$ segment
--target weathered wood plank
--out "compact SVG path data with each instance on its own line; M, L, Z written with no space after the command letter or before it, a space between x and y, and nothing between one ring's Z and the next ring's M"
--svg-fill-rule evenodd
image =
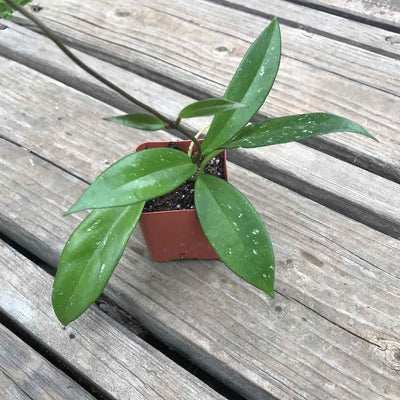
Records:
M221 3L227 6L257 15L266 17L277 16L282 24L287 24L296 27L338 40L347 43L398 59L400 55L400 36L385 29L370 25L309 7L301 2L297 3L284 0L268 0L267 4L264 0L248 0L245 2L238 0L214 0L215 3Z
M2 391L5 395L1 398L5 400L17 399L46 400L86 400L95 398L87 392L74 381L63 373L11 332L7 328L0 324L0 394ZM13 257L9 258L4 258L3 247L3 243L0 241L0 265L2 265L2 275L9 269L3 268L4 264L17 266L13 263ZM17 303L10 298L9 303L17 307ZM1 285L1 292L5 287ZM25 280L25 285L30 284ZM15 288L15 293L19 293Z
M65 329L60 325L52 310L51 301L52 277L0 240L0 264L2 272L0 278L0 311L4 314L22 329L34 336L43 346L59 356L65 364L101 388L105 393L118 399L158 399L162 400L182 398L189 399L220 399L224 398L136 336L119 325L95 307L91 307L81 319ZM34 399L42 400L53 399L86 399L93 398L83 393L79 396L77 385L59 372L55 374L47 362L27 349L26 345L9 337L0 324L0 369L9 376Z
M391 26L396 29L400 29L400 4L398 0L300 0L303 4L315 5L335 12L339 12L344 15L353 15L368 20Z
M8 400L29 400L29 399L28 395L27 395L19 389L15 383L4 374L0 371L0 394L1 398L4 398ZM2 387L6 387L7 388L7 392L5 392L2 388Z
M150 6L143 0L131 0L120 4L107 0L92 5L90 1L83 4L76 0L68 0L57 6L47 0L41 13L42 18L68 41L90 53L123 67L160 80L167 85L197 96L201 93L213 96L222 95L229 80L250 43L266 26L268 19L225 7L202 0L192 2L156 0ZM339 114L359 122L379 138L381 143L377 144L356 135L335 134L315 139L307 143L338 157L400 183L400 147L398 131L400 123L399 101L400 89L400 72L397 61L345 43L288 26L282 26L283 44L283 55L280 72L275 87L260 114L272 117L304 112L323 111Z
M244 192L255 205L268 228L275 246L277 262L277 293L275 301L243 282L219 262L188 261L163 264L150 262L140 232L136 233L106 291L113 300L138 319L152 332L187 355L247 398L265 399L267 393L281 399L344 399L395 399L400 388L397 371L396 355L399 348L398 313L400 294L400 276L397 266L400 242L340 215L254 174L230 164L230 180ZM64 211L86 186L83 182L55 167L54 162L89 182L108 163L129 152L139 142L145 140L147 133L133 130L130 138L117 125L112 132L95 116L110 108L55 82L59 100L52 95L53 116L47 112L7 121L4 126L13 125L15 137L27 121L54 118L53 122L46 121L46 128L34 130L47 132L48 136L33 136L31 128L30 144L41 143L46 153L36 150L49 159L51 164L24 150L4 141L0 141L0 226L3 232L54 266L67 237L79 220L78 216L62 218ZM159 131L152 136L158 139L171 140L172 136ZM73 110L87 109L85 119L77 118ZM30 82L33 91L35 81L42 79L38 73ZM57 134L50 128L59 124Z
M286 145L231 153L231 159L237 163L294 190L395 237L400 236L400 186L380 177L297 143ZM4 60L0 69L5 72L0 79L5 94L0 99L0 114L8 121L0 135L40 153L47 158L59 153L64 139L73 144L76 138L67 137L74 128L68 122L87 119L81 112L83 108L70 105L65 109L54 109L55 99L70 98L70 89L60 89L58 85L22 66ZM109 92L103 89L65 60L54 47L44 41L39 47L35 45L38 41L34 32L31 40L20 38L26 31L21 32L11 27L6 35L7 49L13 50L16 59L29 61L30 65L55 77L108 101ZM130 91L138 94L141 100L159 109L171 118L177 117L178 109L194 100L100 61L89 58L90 63ZM130 135L129 130L101 122L101 118L117 112L107 107L101 108L95 102L93 114L98 116L89 124L102 132L99 137L107 136L109 129L113 129L120 142L124 143L126 135ZM190 120L185 125L190 128L199 128L199 121ZM113 96L111 102L131 110L127 104L118 100ZM79 174L79 169L70 162L69 167L71 172ZM96 174L100 173L106 164L97 163ZM18 98L18 106L10 109L8 104ZM41 139L32 142L32 129ZM40 104L40 118L38 108L31 108L33 103ZM49 141L49 129L53 132L50 136L58 139ZM65 124L62 120L64 113L69 118ZM64 97L59 98L59 90L65 91ZM53 67L46 62L47 58L53 60ZM78 145L75 150L79 152L85 147ZM86 99L80 98L79 102L86 105ZM6 70L14 70L13 74L7 74ZM102 159L107 160L107 154L102 154ZM114 149L113 144L103 148ZM122 147L117 146L115 155ZM65 65L64 74L60 68ZM44 121L42 114L48 114ZM17 122L18 133L14 130ZM61 99L59 106L63 107ZM61 144L56 144L60 138Z
M268 392L280 399L315 399L327 397L334 399L395 399L400 389L395 361L399 341L396 329L400 284L394 260L399 253L399 243L340 217L319 206L301 205L295 195L285 192L238 168L231 168L233 180L256 205L271 232L277 254L278 270L277 296L274 301L236 278L222 264L215 262L152 263L148 258L140 237L136 237L107 289L107 295L137 318L154 333L173 345L248 398L264 399ZM55 266L64 242L75 224L76 218L62 218L64 207L85 185L21 149L1 142L1 190L10 189L1 199L0 218L3 231ZM308 215L324 220L328 226L337 225L334 230L309 219ZM373 264L360 258L366 254L369 259L383 259ZM266 191L269 195L268 201L262 198Z

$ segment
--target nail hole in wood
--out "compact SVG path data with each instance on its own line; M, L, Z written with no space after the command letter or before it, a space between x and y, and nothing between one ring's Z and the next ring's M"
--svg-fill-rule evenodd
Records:
M42 7L37 3L33 3L31 6L32 11L35 12L39 12L44 8Z
M117 10L116 11L116 15L119 17L127 17L131 16L131 13L129 11L121 9Z
M278 304L275 308L275 310L277 313L281 313L283 310L281 306L279 305Z

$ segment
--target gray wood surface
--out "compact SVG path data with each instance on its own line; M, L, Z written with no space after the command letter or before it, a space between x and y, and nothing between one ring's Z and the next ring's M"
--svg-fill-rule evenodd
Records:
M45 0L41 16L49 25L75 46L117 65L160 81L166 85L196 96L211 96L222 95L234 71L249 45L268 23L269 19L202 0L187 2L183 0L168 1L156 0L149 5L145 0L131 0L119 6L110 0L103 0L95 5L90 1L83 4L77 0L67 0L60 4ZM399 142L400 108L400 71L398 61L346 43L282 24L283 54L280 71L273 91L261 111L261 115L272 117L307 112L323 111L343 115L360 123L380 140L379 145L358 135L334 134L314 139L307 143L330 154L389 178L400 182L400 146Z
M344 15L353 15L364 19L368 21L372 21L391 26L397 30L399 34L400 22L400 2L397 0L300 0L302 3L319 6L336 12L339 12ZM400 43L396 41L395 43Z
M112 398L129 400L144 399L158 400L195 399L219 399L223 398L188 372L183 369L139 338L119 325L94 306L86 312L84 316L65 329L59 323L52 310L51 299L52 277L0 240L0 310L22 330L29 331L43 346L59 356L68 368L73 368L100 388ZM78 385L51 366L22 342L11 337L0 324L0 371L6 374L34 400L61 399L81 400L92 398L83 392L79 394Z
M230 156L233 161L267 178L279 183L395 237L400 236L400 185L298 143L292 143L280 146L231 152ZM77 138L67 137L72 127L63 123L63 111L72 116L71 120L85 120L81 107L74 107L74 101L66 105L66 111L59 110L54 114L54 98L69 99L71 90L61 89L57 83L16 64L4 60L0 68L4 72L0 79L5 94L0 100L0 115L10 122L4 126L0 136L41 153L47 158L57 153L65 139L73 144ZM129 105L112 95L73 65L51 44L38 35L18 26L10 26L3 34L4 40L0 46L0 52L41 71L72 86L128 111L132 111ZM84 57L91 65L132 93L137 94L140 100L155 107L171 118L175 118L181 108L194 100L126 71L90 57ZM95 120L90 120L90 126L97 126L104 136L111 129L119 133L120 141L124 143L126 135L131 136L129 130L120 128L113 124L99 123L100 119L118 112L105 106L101 111L97 111ZM204 122L193 119L187 121L186 126L192 130L198 129ZM10 109L9 105L10 99L18 99L18 106ZM73 173L79 173L79 168L70 163L68 167ZM98 175L106 165L99 163L95 171ZM34 130L41 140L32 140L32 130ZM36 117L38 113L47 115L45 119ZM65 91L61 98L58 93L60 89ZM18 119L18 134L14 129ZM75 150L81 153L80 143ZM32 104L40 104L40 108L32 107ZM115 148L107 145L103 150ZM103 154L101 159L107 159L107 154ZM64 104L60 99L59 107Z
M27 399L36 400L89 400L94 398L73 380L67 376L16 336L4 326L0 324L0 395L2 400L23 400ZM8 256L12 256L6 258L3 249L4 245L0 241L0 262L2 276L7 270L7 277L11 280L11 274L9 274L7 269L3 267L5 263L16 268L18 267L13 261L13 257L15 253L8 252ZM8 302L18 308L17 302L13 302L13 298L9 298ZM6 290L4 285L0 285L0 291ZM14 295L21 294L14 288ZM25 278L25 286L29 284ZM0 297L4 298L4 293L1 293Z
M30 399L27 394L20 390L16 384L9 378L4 374L0 371L0 398L3 398L9 400L28 400Z
M397 399L400 388L397 359L400 346L398 316L400 289L398 263L400 242L341 215L250 172L230 163L230 179L255 205L271 234L277 258L277 293L274 300L239 279L220 262L193 261L154 263L149 259L140 232L136 232L106 291L115 302L138 319L156 335L182 352L249 399L265 399L268 394L279 399ZM29 94L35 91L35 81L44 90L40 113L21 109L18 116L6 118L2 126L13 127L15 141L26 124L30 125L30 133L22 147L4 140L0 141L0 225L3 232L53 266L57 264L60 252L67 238L80 219L77 215L66 218L61 216L87 185L81 180L90 181L109 163L129 152L149 135L132 129L131 133L116 125L113 129L98 117L114 109L14 63L12 70L22 70L14 85L20 85L19 96L30 96L24 90L24 73L31 83ZM152 138L171 140L173 136L157 131ZM31 103L14 95L7 98L22 105ZM8 69L6 60L0 64Z
M400 52L400 36L385 29L373 26L331 13L306 6L313 3L306 1L298 3L285 0L247 0L244 2L240 0L226 0L222 2L225 5L257 15L266 17L277 16L282 24L292 26L356 46L394 58L399 60ZM320 3L327 5L327 1L321 0ZM371 2L382 3L375 0L370 0ZM382 11L385 12L385 4Z

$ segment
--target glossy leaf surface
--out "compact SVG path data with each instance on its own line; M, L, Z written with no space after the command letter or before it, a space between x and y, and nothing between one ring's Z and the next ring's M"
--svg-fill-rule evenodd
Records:
M246 53L227 89L224 96L225 99L245 104L249 106L247 109L239 109L215 115L207 135L203 143L203 150L204 154L208 153L220 147L229 140L245 126L257 112L265 100L271 89L276 77L279 68L281 49L280 31L277 19L274 19L271 23L259 36Z
M237 109L249 108L247 105L220 98L212 98L193 103L182 109L179 115L180 118L191 118L205 116L213 115L217 113Z
M358 124L348 119L340 117L335 115L322 113L314 113L310 114L306 114L283 117L260 122L249 125L241 130L231 141L224 145L224 148L230 149L242 147L247 148L266 146L294 141L312 137L318 135L336 132L352 132L362 134L375 140L377 140Z
M156 148L142 151L128 155L111 166L98 177L66 214L89 209L123 206L151 199L166 194L181 185L195 173L196 167L186 153L170 148Z
M147 114L126 114L128 115L117 116L113 117L105 118L105 120L115 122L130 127L143 130L152 131L163 129L166 126L164 122L158 118Z
M53 286L53 307L58 318L62 324L66 325L78 317L99 297L107 283L124 250L128 240L142 212L144 202L126 207L119 207L92 211L82 222L70 237L65 246L61 256Z
M272 246L269 236L262 221L253 207L244 196L244 195L224 180L207 174L200 174L195 185L195 204L200 223L204 232L213 248L223 262L234 272L242 278L273 297L274 271L274 258Z

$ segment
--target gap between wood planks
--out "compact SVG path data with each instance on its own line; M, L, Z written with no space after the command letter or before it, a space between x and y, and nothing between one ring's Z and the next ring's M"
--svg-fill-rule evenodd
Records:
M53 82L56 93L57 94L62 98L72 98L70 99L76 98L81 99L81 102L76 102L76 101L69 105L69 108L71 108L71 110L75 110L76 107L77 109L78 114L80 111L78 110L82 107L78 105L83 103L85 108L86 106L88 110L92 110L94 111L88 114L92 117L89 117L93 120L90 123L89 119L81 128L79 132L79 136L75 136L80 138L89 145L93 146L94 141L96 140L96 136L93 132L97 132L97 137L103 138L101 139L103 140L107 140L107 132L104 128L105 123L99 124L95 124L96 118L93 114L97 114L96 113L91 107L90 109L90 105L91 103L94 108L99 108L103 111L107 109L110 110L110 107L109 107L102 103L100 103L94 100L90 100L90 98L80 93L62 85L58 83L54 82ZM311 209L311 215L323 215L323 219L321 220L325 221L329 220L329 216L335 215L336 221L335 219L332 226L336 226L337 222L345 220L344 217L335 214L331 212L327 209L323 209L323 208L311 202L304 200L305 204L307 204L307 210L309 213ZM43 240L48 240L51 242L51 235L49 239L48 231L47 230L44 237L47 239L43 239L43 235L41 239L40 239L39 235L35 235L35 237L31 237L30 240L40 241L42 239L42 243L37 247L36 251L37 253L43 251L45 252L47 257L50 257L51 263L54 265L56 265L58 257L57 251L54 251L56 250L54 249L49 249L49 245L51 245L51 243L47 243L47 244L43 242ZM255 190L254 183L255 181L259 181L260 185L262 180L262 187L265 188L267 184L267 186L271 189L275 186L271 184L264 180L258 178L253 174L251 174L247 171L241 171L239 175L242 174L243 179L245 184L249 179L254 181L252 186L251 184L251 190L252 196L254 193L254 188ZM77 166L74 162L74 160L66 155L64 150L64 152L65 162L67 159L69 164L75 164L75 167L71 165L71 169L72 167L76 172L77 170L82 171L83 176L87 177L89 176L92 180L96 171L92 170L91 167L89 169L89 164L85 163L82 165L86 165L86 168L77 168ZM69 199L69 200L65 198L65 194L67 193L71 193L71 189L69 184L67 185L68 189L64 188L61 185L60 179L57 179L57 186L53 189L56 189L58 193L62 195L63 193L62 200L66 200L70 201L72 199ZM120 142L125 136L126 135L122 135L122 127L117 126L116 125L114 130L112 136L111 134L109 140L112 137L115 142ZM370 232L372 231L367 229L366 228L354 223L358 228L356 229L359 230L364 230L374 237L374 239L371 243L375 243L379 241L379 238L383 239L382 238L381 236L374 232ZM293 196L289 193L288 192L290 191L284 190L285 189L278 187L280 188L275 188L279 190L279 194L280 198L282 196L289 195L292 200L289 204L293 204L293 202L297 205L297 201L292 199L294 198L297 199L297 196ZM40 84L40 78L39 74L34 74L32 76L33 78L30 82L32 89L33 93L34 91L34 86L35 88L34 81L38 84ZM134 141L138 142L144 140L142 139L146 138L146 134L142 132L138 131L134 137L133 135ZM313 242L313 240L318 240L318 242L322 240L320 230L321 229L324 229L323 225L319 224L318 226L320 229L318 229L318 239L314 236L310 243L308 243L308 246L312 246ZM59 195L55 195L55 199L51 197L49 198L49 202L52 198L51 202L55 200L57 204L59 205L57 208L57 216L62 208L60 205L61 204L58 199ZM100 157L100 160L103 160L102 156L100 156L101 152L96 152L98 155L96 159L94 155L89 159L91 165L95 165L94 161ZM40 165L43 164L39 161L41 160L36 160L35 162L36 166L35 169L36 173L40 174L41 169ZM345 259L343 259L339 257L334 257L337 262L334 264L338 266L338 267L342 265L342 261L345 265ZM21 154L24 159L28 162L28 168L29 166L29 155L28 155L22 151L17 151L14 153L18 153ZM165 138L164 140L171 140L171 136L164 133L158 133L157 135L161 136ZM64 112L70 117L68 118L75 122L75 118L74 118L69 114L71 113L67 111L68 107L67 106L64 110L59 112ZM50 167L46 165L46 168L50 169L49 170L49 179L56 174L56 171L50 173L51 170L55 170L55 168L50 168ZM31 74L26 67L22 68L22 66L19 67L21 68L15 68L15 72L16 71L20 69L23 69L27 72L25 73L26 76L31 76ZM348 232L347 227L348 225L352 226L353 222L348 220L346 220L346 225L342 228L347 232ZM61 155L62 154L57 152L56 148L54 148L52 152L53 159L57 159L57 154ZM324 257L324 254L328 252L326 246L330 247L329 246L329 244L325 242L324 245L323 255L321 252L321 256ZM46 96L49 98L53 98L50 91L49 90L51 86L50 84L46 91ZM30 169L26 170L25 167L21 172L24 174L26 172L28 176L26 178L28 179L27 184L28 186L28 181L29 181L28 177L30 174ZM352 235L349 235L348 240L347 238L346 244L347 246L351 246L350 242L353 240ZM339 304L341 301L339 297L334 303L335 303L335 309L339 308L340 310L340 306ZM125 302L125 308L126 306L128 311L129 310L132 303L132 301L128 299L128 302ZM60 220L60 225L64 227L66 225L68 225L70 230L71 224L69 220L69 222L64 224L64 221ZM140 268L140 264L141 260L138 258L135 263L135 269ZM265 221L267 217L270 224L269 218L271 218L271 217L268 213L266 214L261 214ZM112 151L113 145L110 146L111 142L105 142L110 144L105 146L106 147L108 151ZM48 84L53 81L52 80L43 76L43 81L48 83ZM23 83L23 79L24 75L21 70L21 75L19 78L18 82ZM49 107L50 106L49 110L53 110L54 111L54 105L55 107L54 101L50 103ZM24 218L26 211L23 210L23 209L19 209L22 214L19 218ZM48 197L37 189L39 193L35 194L40 196L40 192L41 196L47 199ZM39 221L35 222L33 219L33 223L37 224L41 224L42 222L42 218L37 217ZM327 234L329 236L329 240L335 241L330 237L334 233L330 230ZM142 297L142 291L146 291L146 287L141 286L140 284L140 292ZM277 205L276 209L274 208L276 215L280 215L279 211L279 207ZM56 249L57 250L59 249L60 245L60 239L58 239L56 246L55 245ZM57 115L64 115L62 114L58 114L56 113L58 112L53 112L55 121L58 121L57 120ZM22 178L26 175L23 175L22 176L19 174L16 176L24 181L25 178ZM363 253L365 251L362 246L360 249L358 246L359 252ZM68 155L73 153L69 153L74 150L72 148L71 150L67 144L67 148L69 151ZM36 109L32 109L33 115L36 116L37 114ZM129 287L129 293L130 293L135 290L135 288ZM20 237L19 240L29 240L29 238ZM283 221L282 221L282 217L281 215L279 225L282 226ZM40 230L39 226L41 225L36 225L34 229L36 230ZM40 211L36 209L35 208L35 201L33 201L33 209L37 211ZM299 209L296 213L297 216L301 209L301 206L299 203ZM17 230L12 227L14 226L9 226L11 230L16 232ZM343 254L341 250L336 249L336 252L338 252L338 254ZM327 313L329 314L324 314L329 316L329 321L332 317L332 314ZM386 242L390 242L390 240L386 237L384 240L386 244ZM196 268L197 268L202 265L200 263L196 263ZM61 90L66 92L63 96L60 92ZM67 183L69 182L69 178L65 176ZM294 251L293 249L290 251L291 257ZM119 299L118 302L122 302L125 300L123 299ZM264 209L261 205L260 207L260 211L264 210ZM365 269L365 267L369 269L369 266L363 264ZM43 105L44 109L46 109L46 105L44 102ZM61 135L61 131L60 128L56 128L60 133ZM90 131L90 136L89 134L90 139L86 136ZM48 132L49 137L51 137L51 131ZM82 156L85 160L86 158L83 152ZM320 276L318 279L320 283L322 279ZM236 166L234 169L239 172L239 170ZM213 264L213 266L218 267L217 263ZM245 191L245 193L248 193L248 187ZM270 195L270 197L274 195L269 191ZM145 297L147 293L143 293L143 297ZM258 332L258 335L262 335L262 332ZM119 271L123 272L123 268L118 270ZM322 318L320 318L319 322L322 323ZM337 238L335 239L340 241L341 243L341 239ZM280 298L284 298L284 296L279 295ZM284 273L283 269L282 272L282 278L284 274ZM68 97L68 93L70 93L71 97ZM10 151L14 152L10 146ZM379 247L375 249L379 252ZM386 258L390 257L387 253ZM125 282L129 279L124 279L124 283ZM50 122L48 121L44 123L48 124ZM10 167L13 168L13 164L11 164ZM69 183L72 183L73 179L71 177L71 182ZM362 274L362 270L358 272L360 272L361 276ZM315 292L312 297L315 298ZM343 292L344 297L348 298L347 297ZM197 299L196 301L201 301L201 299ZM5 145L5 149L6 149L8 145ZM53 215L54 219L59 217L56 217ZM299 231L296 235L300 235ZM329 268L328 264L325 268ZM337 277L339 280L341 275ZM65 193L64 189L68 190ZM371 255L369 255L368 258L371 258ZM187 267L191 264L186 264ZM119 297L120 296L117 292L117 296ZM13 119L9 121L12 123ZM102 166L98 165L96 166L102 168L100 167ZM5 212L7 209L7 207L5 207ZM46 212L51 212L48 210L46 210ZM22 234L20 230L20 234L22 237ZM277 198L273 201L276 202ZM45 87L41 85L40 85L40 87ZM68 139L68 136L66 136L66 139ZM83 149L85 149L85 146L83 146ZM21 223L24 220L22 219L23 220L19 222ZM373 259L376 256L372 256ZM330 277L328 281L331 281ZM302 284L302 289L300 290L303 290L303 286ZM157 288L161 290L161 287ZM196 296L196 293L194 293L194 296ZM136 309L134 312L138 312ZM397 285L396 281L394 284ZM114 151L114 156L116 152ZM61 173L58 175L63 175ZM40 210L40 206L38 205L38 206ZM30 234L32 235L32 230ZM29 122L29 119L26 121ZM42 149L45 151L45 148ZM78 185L81 186L85 186L83 185ZM284 221L286 219L284 218L283 218ZM295 241L295 238L292 239ZM149 261L145 261L148 262L151 264ZM26 73L28 73L28 75L26 75ZM64 166L66 165L64 162ZM363 243L365 242L367 241L363 241ZM276 250L280 250L279 248ZM139 253L137 254L141 254L143 253ZM360 266L362 265L356 264ZM314 217L317 218L318 220L318 217ZM22 225L21 228L19 229L22 229ZM18 116L17 119L19 119ZM72 143L69 144L72 145ZM266 204L263 205L266 206ZM304 209L303 212L305 212ZM54 220L57 221L57 219ZM250 295L250 293L247 294ZM304 299L301 300L304 301ZM311 334L310 331L309 334ZM361 344L361 342L358 343ZM57 123L56 124L58 127ZM22 125L21 128L22 130ZM81 144L80 147L82 146ZM35 158L37 157L32 157ZM38 243L37 241L36 244ZM338 261L341 260L340 262ZM372 270L374 269L373 267ZM129 271L132 272L134 271ZM320 273L319 271L318 274ZM132 281L131 284L133 283ZM296 315L298 314L297 312ZM301 325L301 320L300 323ZM346 326L346 321L345 324Z
M351 39L343 35L336 33L325 31L321 28L314 27L308 22L290 19L283 14L283 16L278 16L281 25L285 25L308 32L314 33L324 37L348 44L366 50L392 58L396 60L400 60L400 53L394 48L390 51L390 45L386 50L370 44L364 43L361 40ZM245 2L225 0L205 0L211 3L218 4L225 7L230 8L263 18L270 19L274 18L275 14L268 13L252 6L251 2ZM302 4L304 3L288 0L283 0L308 8L326 13L329 13L326 11L316 9L318 8L311 7L311 4ZM372 25L367 21L357 21L353 18L352 21L359 22L369 26ZM342 18L348 19L345 16L331 13L328 14L336 15ZM384 29L386 31L392 31L382 27L376 26L376 27ZM389 36L384 39L388 41ZM400 33L400 27L398 32L393 33ZM303 10L299 9L300 13Z
M249 155L244 159L241 151L230 153L229 160L237 165L247 169L251 166L251 171L271 181L279 184L290 189L295 192L300 194L323 205L361 222L395 238L399 238L398 228L393 226L393 220L360 205L347 200L342 197L331 192L326 192L329 198L320 194L325 192L318 191L318 187L314 185L305 183L282 171L271 168L266 168L265 162L261 162L257 157L252 157ZM63 171L89 185L90 183L73 172L68 170L60 165L36 152L29 149L29 152L44 161ZM0 138L17 146L25 149L25 147L5 136L0 133ZM179 132L169 132L178 136L178 138L185 139ZM87 93L83 90L82 93Z
M84 388L48 360L48 359L31 347L13 332L0 322L0 398L3 400L57 400L93 400L97 398L99 400L117 400L102 396L95 397ZM6 317L0 311L0 320L8 321ZM92 386L92 392L97 390ZM0 246L4 245L0 241Z
M313 3L306 0L284 0L291 3L297 4L313 9L335 15L358 22L384 29L396 33L400 33L400 27L388 22L384 22L384 19L376 20L369 17L365 16L358 15L351 11L346 11L327 6L320 4Z
M332 49L327 54L322 46L322 38L317 35L304 36L304 31L285 28L286 33L292 42L285 50L286 62L279 75L277 83L261 112L265 117L313 111L313 107L303 106L311 101L322 103L320 107L321 111L335 112L356 120L364 118L373 133L380 132L381 143L373 146L362 139L338 134L313 138L304 144L394 181L400 182L400 176L397 157L399 145L392 133L396 128L397 118L391 111L383 115L380 110L386 108L390 111L399 97L396 84L399 80L394 65L394 60L331 40L329 40ZM48 8L43 16L63 36L71 36L67 41L74 47L145 77L160 83L181 93L187 93L196 98L203 98L210 94L214 96L222 93L221 79L226 80L218 74L217 81L201 75L193 65L187 67L177 66L174 60L180 57L182 52L174 52L174 45L171 51L173 56L170 60L167 52L164 57L146 54L151 50L165 52L162 45L154 47L150 39L153 27L144 33L150 43L145 42L145 51L137 46L135 37L129 42L131 36L125 37L116 27L112 28L115 18L110 17L110 27L104 25L104 34L94 36L86 29L82 18L76 18L74 10L60 12L61 20L69 23L55 21L54 13L59 11ZM247 44L249 32L253 36L252 28L248 26L251 16L245 13L236 11L229 18L222 15L224 7L208 2L198 2L199 10L195 10L193 18L186 18L187 13L174 8L171 10L163 4L144 7L139 0L131 3L138 6L141 13L158 16L169 22L174 21L169 13L176 12L175 21L182 19L186 24L176 24L181 29L193 29L200 35L210 32L213 40L227 40L233 43L232 36L237 37L239 49L243 44L243 39ZM221 74L221 59L210 53L209 43L199 48L216 63ZM236 55L226 55L223 70L228 73L236 59ZM243 26L235 32L231 28L231 19L243 18ZM349 93L355 92L351 100L344 100L342 91L338 91L337 87L345 87ZM309 79L309 88L299 89L304 87L296 77L303 75ZM211 22L199 23L204 12L214 14ZM318 87L320 80L326 83L327 88L322 96ZM255 17L253 23L261 28L265 25L261 18ZM228 32L222 32L219 26L214 26L217 22L221 24L226 23ZM311 63L303 54L310 45ZM105 49L102 41L109 43L110 56ZM81 40L82 32L86 35L87 43ZM135 51L138 55L137 60L130 57ZM394 71L389 74L383 74L383 70ZM170 39L175 46L175 39L172 34ZM203 56L198 63L203 63L206 71ZM376 63L381 63L379 69L374 67ZM184 57L182 61L195 61ZM279 78L285 75L285 82ZM129 47L124 41L128 38ZM360 59L355 65L354 60ZM301 39L298 44L296 38ZM372 61L373 67L369 67Z
M209 387L174 363L162 354L107 316L95 306L91 308L71 326L62 328L51 309L51 277L0 239L0 257L5 273L1 274L0 308L12 321L21 326L47 348L48 347L57 354L58 358L88 378L90 382L95 382L112 397L128 400L137 399L165 399L175 400L181 392L183 398L197 399L203 397L209 399L223 398Z
M49 252L49 249L47 247L47 252ZM39 237L38 239L40 240ZM38 162L38 161L37 160L37 162ZM45 249L45 251L46 251L46 250Z
M92 307L98 308L119 324L123 326L192 374L216 391L228 399L233 400L244 400L244 398L235 392L219 380L212 376L203 369L188 359L176 349L172 348L156 337L106 295L103 293ZM0 312L0 322L31 347L46 358L50 362L69 376L97 399L102 400L114 400L114 397L109 396L107 393L80 373L78 369L75 369L68 366L60 359L50 347L45 346L32 335L22 326L14 322L6 315ZM0 239L49 274L54 277L56 270L42 259L11 239L0 231ZM318 314L321 318L365 342L382 350L386 350L378 344L371 341L349 330L297 300L296 298L289 296L276 290L280 295L301 305Z
M56 353L50 347L43 344L21 325L13 321L4 313L0 309L0 323L35 351L46 359L52 365L64 373L96 399L101 400L117 400L115 397L111 396L98 385L86 377L77 369L72 364L68 364L58 357ZM26 395L31 398L28 391Z
M106 295L102 294L92 307L96 307L125 328L165 355L175 363L183 368L220 394L230 400L243 400L245 399L222 382L188 359L176 349L169 346L156 337L138 322L128 313L122 309ZM38 340L23 326L13 321L5 314L0 311L0 323L6 327L36 351L43 356L56 367L64 372L98 400L115 400L115 398L109 394L96 384L82 374L79 369L75 368L58 357L51 347L45 345ZM0 229L0 239L32 262L54 278L56 271L54 267L49 265L42 259L7 236ZM77 178L84 182L82 178Z
M315 152L299 144L289 144L290 147L281 148L277 147L268 149L268 156L264 158L262 150L238 151L230 153L230 158L237 164L250 169L263 177L278 183L320 203L393 236L398 237L398 232L392 216L387 211L385 207L379 206L372 196L376 195L380 198L375 190L362 195L372 197L368 204L358 201L359 197L350 195L353 190L362 182L366 173L358 168L339 161L323 153ZM65 84L104 102L130 112L134 111L132 106L106 88L92 80L77 68L77 75L73 66L69 63L65 66L64 58L57 57L59 51L40 35L17 27L18 31L25 32L32 36L31 40L26 39L18 50L12 45L18 38L17 34L13 40L14 24L9 30L10 36L5 36L11 41L10 48L4 47L2 52L8 57L20 62L24 62L30 67ZM87 60L109 76L118 76L119 84L126 79L132 80L135 89L137 85L142 100L150 102L153 106L160 107L162 112L170 118L184 103L192 100L175 92L170 91L150 81L136 77L131 73L86 55ZM333 172L317 179L309 176L306 180L300 175L308 172L307 166L299 175L294 167L288 164L288 151L294 157L303 162L318 157L320 163L333 165L333 170L347 168L343 174L347 173L353 177L360 175L360 183L356 178L354 183L338 183L343 186L342 191L332 190L332 185L338 178ZM193 131L201 127L201 123L197 121L187 121L184 126ZM381 190L387 190L387 180L381 180L371 174L371 178L378 179L375 185L382 185ZM20 145L10 134L0 134L5 140L15 144ZM50 160L39 153L39 149L30 149L41 158L53 164L55 160ZM45 53L44 48L48 53L48 58L52 59L52 64L46 63L46 56L41 58L41 54ZM78 170L71 171L63 170L78 178ZM43 43L34 51L37 41L42 39ZM398 188L396 184L390 183L389 187ZM326 179L329 184L323 184ZM8 51L12 47L15 51ZM286 158L286 164L282 161Z
M328 214L329 214L329 213L328 212Z

